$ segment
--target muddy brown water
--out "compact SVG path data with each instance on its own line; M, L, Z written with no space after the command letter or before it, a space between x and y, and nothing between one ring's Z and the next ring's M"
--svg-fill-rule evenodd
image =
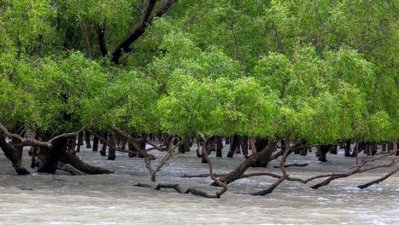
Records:
M96 153L85 149L78 155L89 163L114 170L115 174L108 175L72 176L60 173L54 175L38 174L33 171L32 175L24 176L17 176L7 159L0 152L0 225L25 224L29 225L44 224L65 224L69 225L80 224L399 224L399 179L397 175L377 185L372 186L365 190L360 190L356 186L381 176L389 170L378 170L335 181L328 186L315 190L306 185L294 182L285 182L271 194L263 197L246 195L266 188L275 180L267 177L259 177L239 180L229 185L229 191L219 199L209 199L176 193L172 190L157 191L146 188L135 187L134 183L151 183L142 158L128 158L126 154L118 153L115 161L110 161ZM208 185L212 182L209 177L201 178L181 178L185 174L207 174L207 166L200 163L200 159L196 158L195 151L184 154L176 154L157 176L157 183L177 183L183 188L194 187L212 193L219 189ZM302 168L288 168L288 172L296 177L305 178L318 174L335 171L343 171L355 164L354 158L345 158L340 151L338 156L328 155L329 161L325 163L318 162L313 153L305 157L292 155L286 163L309 163L309 166ZM213 152L211 156L215 173L225 173L231 170L244 158L239 154L232 159L214 157ZM275 161L266 169L250 169L249 172L271 171L278 173L279 169L271 168L279 163ZM25 150L24 155L24 166L29 167L29 158ZM163 155L159 152L152 152L159 157Z

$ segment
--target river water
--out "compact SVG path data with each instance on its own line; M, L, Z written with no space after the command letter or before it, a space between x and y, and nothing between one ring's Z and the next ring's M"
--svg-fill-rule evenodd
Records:
M83 149L79 156L89 163L114 170L115 174L107 175L73 176L60 173L55 175L34 174L26 176L17 176L11 166L2 153L0 153L0 225L25 224L29 225L44 224L170 224L399 224L399 195L398 176L394 176L380 184L372 186L365 190L360 190L356 186L381 176L388 170L380 170L334 181L330 185L314 190L303 184L286 181L271 194L263 197L246 194L267 188L275 180L267 177L259 177L239 180L229 185L229 191L223 195L221 199L210 199L189 195L179 194L171 190L158 191L148 188L134 187L138 183L150 183L148 172L142 159L128 157L122 153L118 153L115 161L109 161L99 155ZM190 175L207 173L207 164L201 164L194 151L184 154L174 155L158 174L156 183L177 183L183 188L195 187L212 194L219 188L209 186L211 178L181 178L186 174ZM306 157L292 156L287 163L309 163L309 166L301 168L288 168L288 172L296 177L305 178L321 173L346 170L356 163L353 158L346 158L341 155L335 156L328 155L329 162L319 163L312 153ZM213 153L211 157L215 173L226 173L236 166L244 158L237 154L233 159L215 158ZM267 169L262 168L252 169L248 172L270 171L279 173L279 169L271 168L279 163L272 161ZM29 167L29 159L25 151L24 166ZM162 156L161 152L151 152L157 156Z

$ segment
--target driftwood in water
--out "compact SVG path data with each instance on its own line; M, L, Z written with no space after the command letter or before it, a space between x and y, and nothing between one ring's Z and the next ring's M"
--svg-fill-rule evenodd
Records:
M194 195L199 196L206 198L220 198L220 195L212 195L200 190L193 188L189 188L185 190L185 191L180 188L178 184L158 184L153 188L153 186L148 184L145 184L140 183L133 185L137 187L148 188L152 188L156 190L160 191L162 189L172 189L181 194L190 194L190 193Z
M184 178L203 178L208 177L211 175L207 174L191 175L184 174L184 175L179 177ZM225 174L214 174L214 176L221 177L225 176Z
M309 165L308 163L301 163L303 164L297 163L292 163L294 164L290 164L284 165L285 168L292 167L305 167ZM274 166L274 168L281 168L278 166Z

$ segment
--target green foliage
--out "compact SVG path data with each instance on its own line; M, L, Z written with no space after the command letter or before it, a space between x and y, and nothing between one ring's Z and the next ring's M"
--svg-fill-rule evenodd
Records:
M178 32L165 35L164 39L160 47L165 53L155 59L149 66L149 70L152 76L162 84L166 84L166 83L175 70L180 70L193 76L198 79L204 79L208 78L215 79L223 77L234 79L240 77L242 73L238 63L225 54L219 49L215 48L211 48L204 50L202 50L195 45L195 43L182 33Z
M311 143L333 143L340 139L363 139L367 141L398 140L399 103L398 99L399 37L398 4L394 1L334 1L285 1L281 0L263 1L237 1L229 0L179 1L162 17L154 20L139 39L131 45L132 55L125 54L120 65L111 64L108 56L103 57L100 50L99 33L104 32L105 45L110 53L127 36L141 16L146 1L138 0L119 0L115 1L95 0L32 0L5 0L0 3L0 120L12 129L30 127L50 133L63 133L89 125L91 129L106 130L116 126L135 133L163 132L181 135L192 135L200 132L206 135L231 135L236 134L261 137L304 139Z
M197 132L207 135L229 135L238 134L262 137L272 137L275 129L273 119L277 111L277 99L273 95L268 96L264 94L258 82L252 78L245 78L234 80L228 80L224 78L213 80L197 80L192 76L184 74L180 71L176 71L168 83L167 94L158 101L158 109L161 115L161 121L162 129L167 132L181 134L189 134L193 135Z

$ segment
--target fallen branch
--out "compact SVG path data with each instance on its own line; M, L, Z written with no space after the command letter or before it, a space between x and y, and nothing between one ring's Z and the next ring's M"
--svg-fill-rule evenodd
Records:
M294 163L292 164L284 165L285 168L292 167L305 167L309 165L308 163L298 164L300 163ZM278 166L274 166L274 168L281 168Z
M307 183L313 180L321 178L328 177L328 178L321 182L311 186L312 189L317 189L323 186L324 186L328 185L331 181L342 178L348 177L355 174L359 173L363 173L369 171L381 168L391 167L392 166L397 162L396 158L393 158L390 162L380 165L369 167L363 167L366 165L367 161L356 167L347 172L339 173L335 173L320 175L312 177L304 181Z
M151 185L147 184L138 183L138 184L133 185L137 187L148 188L152 188L156 190L160 191L162 189L172 189L181 194L190 194L190 193L194 195L206 198L219 198L219 197L215 195L211 195L203 191L193 188L188 188L188 189L184 191L180 188L178 184L158 184L153 188Z
M393 170L389 173L382 177L374 180L362 185L357 186L358 188L363 189L364 189L370 186L375 184L379 184L381 182L385 180L391 176L395 174L399 171L399 167L394 170Z
M183 176L180 176L180 178L202 178L211 176L209 174L209 173L207 174L191 175L184 174ZM221 177L225 175L226 174L214 174L214 176L219 177Z
M265 172L261 172L259 173L252 173L243 175L241 178L246 178L258 176L267 176L279 179L283 176L272 173ZM291 177L288 175L286 178L287 181L299 182L305 184L306 184L305 180L299 178L295 178Z

